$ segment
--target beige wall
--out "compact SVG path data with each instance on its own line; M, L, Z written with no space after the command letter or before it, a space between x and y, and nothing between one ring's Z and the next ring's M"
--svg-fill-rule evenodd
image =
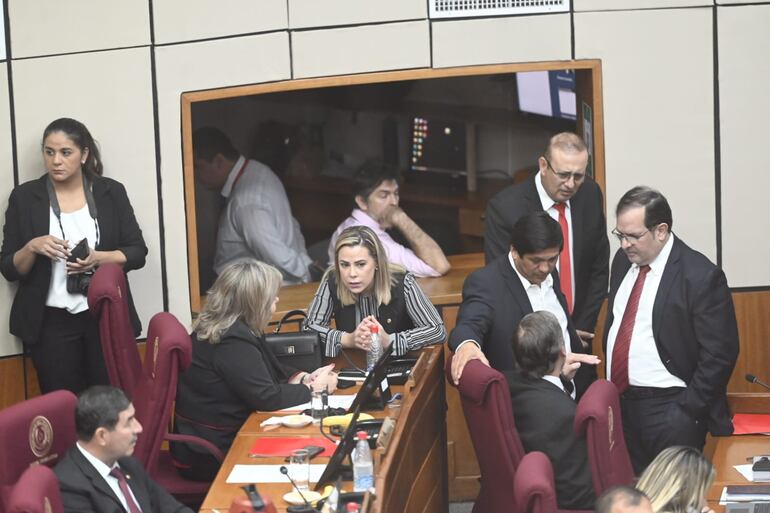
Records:
M185 210L182 173L180 100L182 92L311 76L397 69L595 57L603 60L608 209L627 188L641 182L663 189L673 203L676 232L711 258L717 259L718 200L721 204L722 260L733 286L769 286L770 272L751 266L770 257L770 242L761 237L764 217L761 201L747 199L746 184L763 189L767 179L760 152L770 110L764 85L769 79L762 49L768 47L769 2L718 7L720 104L721 195L717 196L714 125L714 3L708 0L575 0L574 25L566 14L443 21L428 20L425 0L398 0L374 3L337 0L321 3L308 0L236 1L213 12L205 0L162 0L134 1L118 3L89 0L28 2L9 0L11 77L4 66L0 75L0 202L4 206L14 182L11 134L15 134L18 174L21 181L40 173L39 136L46 123L58 115L70 115L86 122L102 145L108 174L125 183L150 247L147 267L129 276L145 326L151 314L163 308L162 286L167 287L170 311L189 323ZM16 354L20 347L5 329L13 286L0 279L0 355ZM10 123L9 86L14 92L15 124ZM166 262L165 276L159 266L163 250Z

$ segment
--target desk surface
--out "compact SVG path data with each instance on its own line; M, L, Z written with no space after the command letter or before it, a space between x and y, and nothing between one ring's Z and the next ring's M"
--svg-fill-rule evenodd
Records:
M730 485L751 484L735 469L734 465L750 463L753 456L770 453L770 437L763 435L739 435L741 436L720 437L717 442L712 461L716 471L716 478L708 493L707 499L711 503L717 504L721 495L723 487Z

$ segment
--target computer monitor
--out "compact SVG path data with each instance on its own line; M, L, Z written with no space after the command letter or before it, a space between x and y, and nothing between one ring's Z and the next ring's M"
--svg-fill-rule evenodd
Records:
M414 172L422 172L429 171L453 174L465 174L467 165L466 160L466 131L464 122L452 122L438 119L422 117L412 117L411 138L410 170Z
M575 120L577 115L575 71L570 70L523 72L516 73L518 104L519 111L544 116L571 120Z
M341 438L324 471L315 486L315 490L321 490L327 484L335 480L338 474L342 471L342 467L344 459L352 450L355 444L355 436L357 422L360 412L360 408L355 409L347 428Z
M393 346L392 342L383 352L379 359L372 370L367 375L351 405L347 412L352 412L360 409L364 410L369 409L381 409L385 406L384 402L390 399L390 390L387 378L388 364L389 356L393 353ZM377 404L372 405L372 400L379 389Z

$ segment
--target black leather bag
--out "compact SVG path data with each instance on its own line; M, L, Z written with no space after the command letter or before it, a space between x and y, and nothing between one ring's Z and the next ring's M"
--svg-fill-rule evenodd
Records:
M292 310L284 315L278 324L273 333L265 334L265 340L269 348L282 364L307 372L312 372L321 366L320 336L316 331L303 331L279 333L283 323L295 316L306 318L305 312L301 310Z

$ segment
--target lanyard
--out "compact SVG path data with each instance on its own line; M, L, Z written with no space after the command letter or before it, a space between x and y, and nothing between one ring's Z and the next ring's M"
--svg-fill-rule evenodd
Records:
M239 180L242 176L245 170L249 160L244 157L244 162L238 172L234 181L232 185L231 190L234 190Z
M94 220L96 239L94 248L99 245L100 234L97 219L97 209L90 182L84 173L82 179L83 186L90 217ZM62 234L62 238L66 240L66 237L61 220L61 212L58 200L50 176L49 176L46 183L50 206L58 222Z

